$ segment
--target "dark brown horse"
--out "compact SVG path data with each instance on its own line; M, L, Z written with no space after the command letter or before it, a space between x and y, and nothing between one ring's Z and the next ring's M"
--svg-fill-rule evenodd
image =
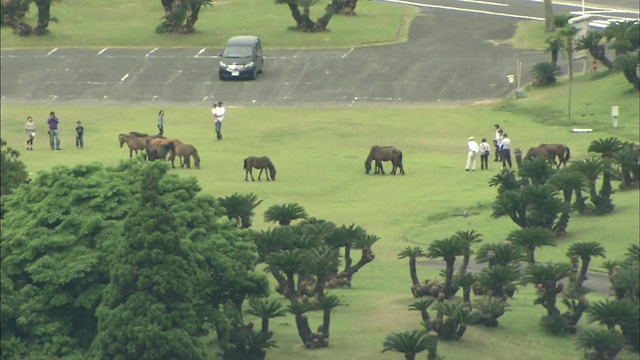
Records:
M185 166L190 169L190 157L193 157L196 169L200 169L200 159L197 151L195 147L189 144L184 144L180 143L175 145L175 150L170 157L170 160L173 168L175 168L174 163L175 156L178 156L180 159L180 168Z
M175 153L176 149L174 141L169 141L160 144L151 146L147 148L147 157L149 161L161 160L165 160L168 153Z
M403 156L402 151L392 146L372 146L369 154L365 162L365 168L366 174L369 174L371 167L371 162L375 160L375 167L374 174L380 173L384 175L384 170L382 165L382 161L391 161L393 166L391 174L395 175L398 168L400 169L400 174L403 175L405 174L402 163Z
M128 134L119 134L120 149L122 148L126 142L130 150L130 158L134 153L138 154L138 150L143 150L147 149L151 140L158 138L165 138L158 136L142 136L146 134L132 132Z
M549 159L550 163L558 168L562 165L566 166L566 164L570 158L570 150L568 146L561 144L542 144L535 148L530 148L526 155L525 154L524 160L531 160L535 158L545 157ZM558 162L555 161L557 156Z
M244 160L245 177L245 181L248 181L248 175L250 174L253 182L255 181L252 173L252 169L255 168L260 169L258 179L260 182L263 169L265 172L267 181L271 180L275 181L276 177L276 170L273 164L269 158L265 156L261 157L250 156Z
M558 160L557 166L559 169L560 165L565 166L570 159L570 149L568 146L561 144L542 144L537 148L543 148L549 151L553 151Z
M176 150L175 147L182 144L181 140L175 139L168 139L164 137L148 137L144 139L148 140L147 141L147 150L154 148L158 148L159 150L158 154L163 161L165 161L169 155L169 157L174 156ZM162 147L160 146L168 144L170 143L174 144L169 147ZM165 151L161 149L167 150Z

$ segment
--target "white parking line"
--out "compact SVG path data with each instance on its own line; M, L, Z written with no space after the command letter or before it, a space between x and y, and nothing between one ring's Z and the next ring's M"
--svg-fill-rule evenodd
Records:
M100 51L99 51L97 55L101 55L109 48L105 48L103 49Z
M456 0L459 2L475 3L478 4L485 5L500 6L507 7L510 5L503 3L498 3L485 1L469 0Z
M204 48L200 50L194 57L195 58L199 57L201 53L202 54L206 49Z
M145 57L148 57L156 51L159 49L157 48L155 48L152 50L146 54L145 53Z
M130 74L128 73L122 77L120 81L123 82L128 78Z
M353 50L354 52L354 48L352 48L340 57L343 59L346 58L348 54L350 54Z
M545 19L541 17L536 17L521 15L503 13L487 11L461 8L448 6L434 5L417 3L409 1L397 0L380 0L385 2L402 4L414 6L419 7L430 8L434 8L448 10L464 12L483 14L513 18L522 19L542 21Z
M593 6L589 6L585 5L583 9L601 10L614 11L612 12L623 13L638 14L640 13L638 10L622 9L609 8ZM572 7L576 7L581 8L580 4L573 3L557 2L554 0L552 5L558 5ZM543 0L527 0L531 2L543 3L545 1Z
M54 49L48 52L47 55L48 56L52 54L58 50L58 48L54 48Z

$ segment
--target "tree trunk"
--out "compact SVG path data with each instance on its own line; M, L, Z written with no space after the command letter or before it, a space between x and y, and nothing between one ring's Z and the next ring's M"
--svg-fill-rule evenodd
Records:
M405 360L415 360L416 354L416 353L409 352L411 353L407 353L403 354L405 355Z
M262 333L266 334L268 333L269 325L269 320L271 320L267 317L263 317L261 321L261 329Z
M292 16L296 22L298 29L300 29L303 23L303 18L301 13L296 3L289 1L288 5L290 9Z
M307 316L303 314L295 315L295 319L298 332L299 335L306 347L310 347L308 344L312 343L312 332L309 325Z
M572 39L568 39L569 44L568 45L568 52L569 82L569 86L568 107L568 119L571 120L572 118L571 109L572 95L573 73L573 39L571 38Z
M559 56L559 51L556 49L555 49L551 51L551 61L554 66L557 66L557 64Z
M278 287L276 287L276 291L280 294L284 295L287 287L287 285L285 277L279 272L275 270L272 270L271 273L278 283Z
M320 331L324 334L324 338L328 339L329 337L329 332L331 316L331 309L324 309L323 312L323 323L322 323Z
M185 33L193 33L195 30L195 23L197 22L201 8L201 2L197 2L195 3L189 2L191 10L190 14L186 21L186 23L181 30Z
M357 2L357 0L346 0L345 6L343 11L345 15L349 15L354 16L356 15L355 10Z
M582 263L581 265L579 277L576 282L578 286L582 286L583 282L588 279L587 278L587 273L591 258L589 256L581 257Z
M554 21L554 15L552 5L552 0L544 0L545 16L545 32L550 33L551 33L555 30Z
M344 254L345 262L345 266L343 271L346 272L350 270L352 263L352 259L350 254L351 250L351 247L348 243L346 246L345 244Z
M528 261L531 264L535 264L534 251L535 253L535 246L534 246L527 249Z
M452 283L453 275L454 270L455 258L451 259L445 259L446 265L445 279L444 292L445 298L448 298L453 295Z
M352 276L364 266L375 259L375 255L370 248L363 248L362 251L362 255L359 261L347 271L346 269L335 277L343 279L347 279L349 284L351 283Z
M611 173L609 170L605 170L603 174L603 180L602 187L600 191L600 195L605 198L609 199L612 192L611 179L612 178Z
M557 236L561 236L566 234L566 231L570 217L572 196L574 189L563 189L564 203L564 207L562 213L557 222L552 229Z
M36 0L35 2L38 9L38 22L36 27L34 28L33 33L35 35L43 35L48 33L48 26L50 18L50 14L51 0Z
M409 263L410 267L410 275L414 286L418 286L421 284L420 283L417 276L416 261L416 259L415 258L411 258Z
M470 300L471 286L467 286L463 287L463 302L470 303Z
M552 288L547 288L545 292L545 307L547 310L549 316L551 316L555 314L560 314L560 312L557 308L556 306L557 287L554 283Z
M459 269L459 275L464 275L467 271L468 266L470 261L470 256L469 254L465 254L463 257L463 259L461 265Z
M165 13L170 13L172 12L172 8L173 0L161 0L161 3L165 11Z
M636 90L636 91L640 91L640 79L636 71L636 67L635 67L631 69L625 69L624 68L623 73L628 82L632 84Z

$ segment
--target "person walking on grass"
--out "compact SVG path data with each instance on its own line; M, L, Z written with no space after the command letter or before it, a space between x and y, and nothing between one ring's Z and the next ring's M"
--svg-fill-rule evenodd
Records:
M508 168L511 169L512 167L511 155L510 150L511 143L507 133L503 133L503 137L501 141L500 149L502 161L502 168L504 169L508 164Z
M34 138L36 135L36 125L31 116L28 116L27 119L26 125L27 141L26 150L33 150L33 142Z
M82 125L81 126L81 121L79 121L77 122L76 133L76 145L77 149L83 149L84 144L83 137L84 129Z
M486 138L482 138L482 142L480 143L479 148L481 163L481 170L488 170L488 159L490 156L490 152L491 146L487 143L487 139Z
M58 128L59 123L59 119L56 117L55 112L52 111L47 121L49 128L49 138L51 150L61 150L61 143Z
M158 122L157 126L159 130L159 134L158 135L162 136L164 132L164 111L162 110L160 110L158 116Z
M476 156L479 150L479 146L477 142L475 141L473 137L469 137L468 140L467 145L468 149L467 154L467 160L466 167L465 171L469 171L471 168L471 171L475 171L476 160Z
M221 129L224 118L226 113L226 109L225 109L222 101L217 102L217 107L214 103L214 107L212 110L215 120L215 127L217 139L218 141L222 140L222 136Z
M495 153L495 157L494 161L500 161L499 154L500 156L500 143L502 139L502 135L503 131L498 123L494 125L495 129L495 133L493 142L494 142Z

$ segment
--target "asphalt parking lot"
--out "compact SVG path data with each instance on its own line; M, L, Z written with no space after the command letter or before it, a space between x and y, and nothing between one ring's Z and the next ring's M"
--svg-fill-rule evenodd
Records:
M411 24L408 42L400 44L332 50L271 50L268 43L264 43L265 69L256 81L220 81L217 76L218 48L155 49L151 48L127 49L51 49L2 51L1 95L3 103L74 103L83 104L152 103L209 103L220 98L231 104L249 106L349 106L373 104L406 105L443 102L459 102L466 103L500 98L513 93L515 86L507 81L507 76L516 73L516 63L521 62L523 84L531 80L530 70L535 63L549 60L549 56L539 51L521 51L506 45L492 45L489 41L509 38L514 32L517 18L430 8L424 8Z

